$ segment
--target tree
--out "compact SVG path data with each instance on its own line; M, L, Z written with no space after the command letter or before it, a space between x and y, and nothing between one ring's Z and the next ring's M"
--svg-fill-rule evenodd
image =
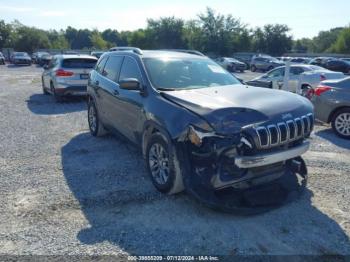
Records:
M157 20L151 19L147 21L148 24L145 33L150 45L154 48L161 49L186 48L186 46L183 35L184 27L184 22L182 19L178 19L174 17L164 17Z
M91 35L90 38L90 40L92 44L93 48L100 50L106 50L108 48L108 44L107 41L104 40L101 35L97 30L94 30Z
M1 49L5 47L11 33L11 25L7 24L6 24L4 20L0 20L0 49Z
M350 27L343 29L340 33L336 41L332 46L330 49L332 51L338 53L350 54Z
M253 36L254 40L254 47L255 51L266 53L272 55L278 56L292 49L292 40L291 36L288 36L289 29L288 26L281 24L269 24L261 28L256 29Z
M314 37L313 40L314 45L314 49L310 51L317 52L325 52L330 51L332 44L334 44L340 34L343 29L342 27L337 27L339 28L334 28L328 31L323 31L319 32L318 36Z
M230 15L226 16L220 14L216 14L214 10L210 8L207 8L206 13L198 15L200 25L205 36L204 43L204 51L206 52L223 55L231 54L233 51L237 50L235 47L234 41L239 39L239 35L243 32L246 26L241 24L240 20L235 18Z

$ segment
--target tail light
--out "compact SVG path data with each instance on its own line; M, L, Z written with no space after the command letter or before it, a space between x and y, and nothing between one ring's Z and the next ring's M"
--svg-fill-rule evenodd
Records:
M66 71L62 69L60 69L56 71L56 76L61 77L66 77L74 75L74 73L70 71Z
M326 77L325 76L321 74L320 77L320 81L322 81L326 80Z
M323 93L332 89L331 87L327 86L319 86L315 89L314 94L317 96L319 96Z

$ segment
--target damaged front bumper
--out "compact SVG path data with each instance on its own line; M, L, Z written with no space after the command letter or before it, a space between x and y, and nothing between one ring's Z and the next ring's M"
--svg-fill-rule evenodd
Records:
M307 169L304 161L300 156L309 149L310 144L307 140L289 148L283 148L249 155L239 154L240 143L231 141L231 146L223 146L223 144L230 144L226 141L220 145L212 142L223 140L223 138L212 138L213 141L202 141L200 149L189 142L182 151L184 155L183 160L187 167L187 171L183 178L186 189L201 202L210 207L227 212L233 212L239 214L255 214L264 212L283 205L299 196L305 187L307 179Z

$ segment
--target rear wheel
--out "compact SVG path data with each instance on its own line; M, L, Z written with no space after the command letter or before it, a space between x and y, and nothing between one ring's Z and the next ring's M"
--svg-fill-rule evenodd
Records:
M256 72L256 68L257 69L255 65L251 65L251 70L252 72Z
M152 181L157 190L163 193L169 194L173 194L178 193L184 190L184 187L182 177L182 173L175 149L173 145L168 140L165 136L159 133L154 133L150 138L147 144L146 151L146 165Z
M346 139L350 139L350 108L344 108L335 113L335 114L333 117L331 124L334 131L338 136Z
M88 120L89 128L91 135L98 137L105 135L107 133L103 126L103 125L100 120L98 114L95 104L91 99L88 104Z
M44 79L42 77L42 88L43 94L48 95L49 94L45 87L44 83Z
M54 97L55 101L59 103L63 101L63 97L57 94L54 86L52 82L50 82L50 89Z

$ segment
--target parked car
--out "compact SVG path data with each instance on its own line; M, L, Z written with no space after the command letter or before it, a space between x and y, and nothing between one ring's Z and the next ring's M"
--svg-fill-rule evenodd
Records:
M331 60L327 60L324 64L324 68L328 69L332 71L341 72L347 74L349 74L350 72L350 62L344 60L336 59L329 59Z
M247 52L238 52L233 54L233 58L237 59L239 61L245 63L248 69L250 68L250 64L252 59L256 54L257 53Z
M237 59L226 57L222 57L215 59L215 61L224 68L230 72L234 72L238 71L243 72L246 68L246 64L237 60Z
M66 96L79 96L86 95L86 90L90 71L93 69L97 61L96 57L85 55L55 55L47 66L44 66L44 71L42 75L42 88L44 94L53 94L57 102L60 102Z
M332 59L329 57L318 57L314 58L310 61L309 62L310 65L315 65L323 67L327 60Z
M341 60L345 61L350 62L350 58L341 58Z
M343 73L335 72L328 70L318 66L310 65L299 64L297 65L291 65L290 68L289 81L288 83L289 91L296 93L301 92L306 92L310 89L317 87L321 81L328 79L341 79L345 77ZM285 70L286 66L282 66L272 70L267 73L256 78L250 81L246 82L247 85L254 86L264 87L276 89L282 89L284 80Z
M91 54L91 56L94 56L99 59L102 55L102 54L106 53L103 51L92 51Z
M2 53L1 51L0 53L0 63L1 65L5 65L5 58L3 54Z
M14 52L11 56L11 62L16 65L30 65L32 64L32 60L28 53L24 52Z
M258 70L265 71L269 71L277 67L285 65L285 63L273 57L259 56L255 56L257 57L253 57L251 62L250 67L251 71L254 72Z
M53 57L47 52L38 52L36 56L35 63L41 66L42 66L47 63L47 61L48 57L52 57L51 58Z
M295 58L291 58L289 61L294 64L308 64L311 60L307 58L299 57L293 57Z
M350 77L339 80L333 80L323 81L318 87L313 90L313 94L311 100L313 102L315 110L315 117L319 120L326 123L330 123L335 133L339 136L343 138L350 139Z
M44 66L49 64L52 59L52 55L48 54L43 54L39 56L38 59L38 63L40 66Z
M227 210L236 210L244 205L255 210L261 210L262 206L272 204L265 198L279 186L285 175L292 180L296 173L301 174L301 178L306 176L306 167L300 155L306 152L309 146L308 138L313 128L313 107L308 99L291 93L242 85L233 75L222 68L208 57L180 52L162 51L143 51L137 48L131 48L123 51L109 52L101 57L95 69L91 72L87 90L88 94L88 122L91 134L95 136L101 136L109 132L122 135L139 146L142 150L150 177L154 185L160 192L171 194L181 192L185 188L196 197L208 205ZM261 196L266 202L260 206L252 203L248 196L263 191ZM286 199L282 197L271 201Z

